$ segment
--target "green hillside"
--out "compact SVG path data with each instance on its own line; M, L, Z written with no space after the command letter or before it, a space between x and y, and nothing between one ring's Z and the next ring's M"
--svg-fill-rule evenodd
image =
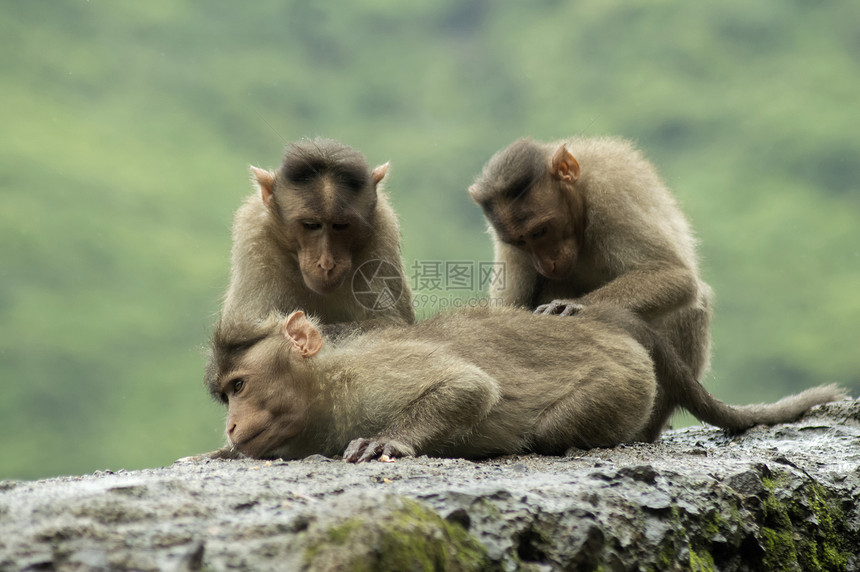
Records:
M223 412L202 390L203 352L228 275L231 214L250 189L248 165L277 166L286 141L317 135L337 138L363 151L373 165L391 160L388 188L400 216L407 267L440 261L488 261L492 251L481 214L464 192L491 153L523 134L546 140L574 134L625 136L636 140L680 198L700 238L703 271L717 294L713 369L706 384L720 397L736 403L769 399L815 384L835 381L860 391L860 136L857 96L860 91L860 4L845 2L587 2L435 1L405 3L379 0L348 7L309 2L111 3L95 1L66 3L2 2L0 30L0 324L1 416L11 434L0 444L0 478L27 478L159 465L221 445ZM420 316L431 314L463 291L417 291Z

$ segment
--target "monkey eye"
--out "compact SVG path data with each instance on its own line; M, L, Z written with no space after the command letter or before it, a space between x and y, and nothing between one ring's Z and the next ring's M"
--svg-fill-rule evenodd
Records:
M241 392L245 384L245 379L239 378L231 382L231 394L235 395Z
M500 240L505 244L519 248L525 247L525 240L521 238L516 238L505 236L507 237L500 237Z
M304 221L303 220L302 225L306 230L319 230L322 226L320 223L312 221Z
M349 223L334 223L333 222L332 227L335 231L341 231L345 230L349 227Z
M546 227L542 227L537 230L531 234L531 238L534 240L538 239L544 236L547 232L547 231Z

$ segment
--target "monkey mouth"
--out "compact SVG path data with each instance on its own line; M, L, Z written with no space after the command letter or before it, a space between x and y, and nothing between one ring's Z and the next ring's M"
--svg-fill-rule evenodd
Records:
M342 285L343 281L341 278L341 280L331 281L312 281L306 284L311 290L321 295L327 295L334 291Z
M313 291L321 295L326 295L331 293L340 287L344 282L349 272L343 271L334 276L326 278L309 278L305 280L306 285Z
M551 271L538 267L537 269L539 274L546 278L550 280L560 280L564 279L568 277L570 273L566 268L560 269L556 269Z
M534 266L538 273L542 276L550 280L561 280L569 278L573 274L573 270L575 266L575 259L570 260L564 260L555 262L551 264L541 264L535 261Z
M246 455L254 457L257 456L250 449L258 449L261 447L255 447L252 442L258 439L262 434L266 432L266 426L251 435L240 440L232 443L233 447Z
M300 432L303 422L299 420L287 422L282 426L267 425L255 433L233 444L236 449L244 455L254 458L271 458L274 453L285 446L294 437Z

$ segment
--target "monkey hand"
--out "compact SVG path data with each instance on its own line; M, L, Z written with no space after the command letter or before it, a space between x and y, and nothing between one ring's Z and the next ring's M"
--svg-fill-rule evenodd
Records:
M242 458L242 455L232 447L226 446L219 449L206 453L180 458L174 462L178 464L193 463L203 462L215 459L235 459Z
M552 302L538 306L534 311L535 314L566 316L571 316L577 313L584 308L583 304L570 300L553 300Z
M377 459L382 462L393 462L394 458L413 455L414 451L411 447L397 440L384 437L378 437L373 439L359 438L355 439L350 442L345 451L343 456L345 461L359 463Z

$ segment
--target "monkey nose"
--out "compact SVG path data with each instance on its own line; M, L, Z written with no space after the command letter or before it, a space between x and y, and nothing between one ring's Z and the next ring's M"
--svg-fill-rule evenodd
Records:
M336 264L333 259L320 259L318 263L319 269L320 267L323 271L330 272L335 268Z
M237 423L233 423L229 425L228 426L227 430L227 434L228 438L232 441L233 435L237 427Z
M544 259L537 259L534 264L537 271L542 275L548 278L555 278L558 267L557 261L552 259Z

